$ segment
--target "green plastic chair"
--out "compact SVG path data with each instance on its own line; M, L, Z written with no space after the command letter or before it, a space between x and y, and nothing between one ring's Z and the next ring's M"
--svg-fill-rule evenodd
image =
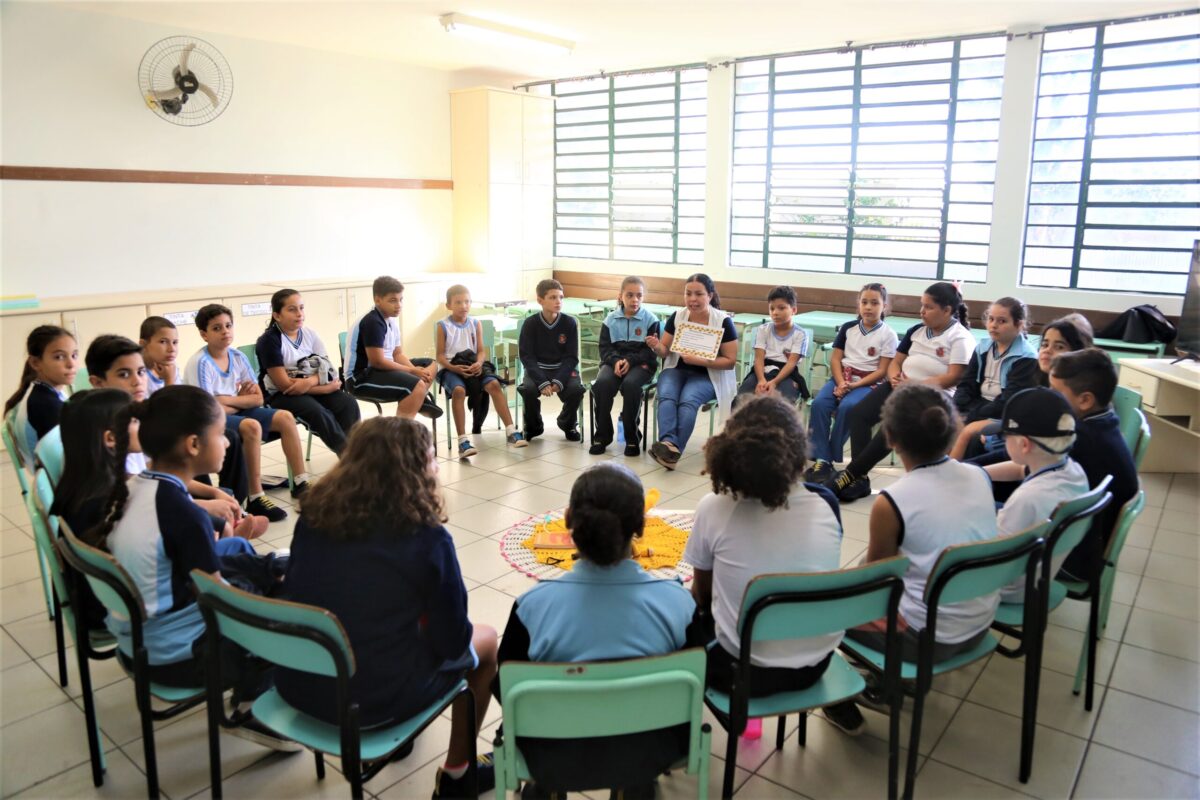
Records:
M956 603L986 596L999 591L1022 575L1026 576L1024 629L1034 631L1039 624L1036 581L1037 569L1045 544L1037 527L1016 535L952 546L942 551L927 581L924 597L928 611L925 629L920 632L918 662L902 661L900 667L900 679L916 679L903 797L911 798L914 792L924 700L930 689L933 676L949 672L986 657L996 649L999 641L989 633L976 648L939 662L932 661L940 605ZM1030 704L1031 662L1027 659L1019 780L1026 783L1030 772L1037 707ZM843 641L842 650L866 669L885 676L886 654L848 639Z
M1050 591L1038 592L1040 622L1037 633L1044 636L1049 613L1060 605L1067 593L1066 586L1054 579L1056 560L1060 563L1083 539L1090 529L1095 516L1107 507L1113 498L1107 487L1113 478L1107 475L1095 488L1076 498L1059 504L1053 512L1041 535L1047 543L1043 554L1039 580L1041 586L1048 586ZM1027 657L1034 660L1038 670L1032 674L1040 679L1042 641L1030 641L1030 634L1026 634L1021 626L1025 616L1024 603L1003 601L998 608L992 628L1020 640L1018 648L998 647L997 651L1009 658ZM1089 673L1089 692L1085 706L1089 712L1092 706L1091 687L1094 681L1094 658ZM1032 685L1035 706L1040 687L1040 680Z
M1142 397L1140 393L1125 386L1116 386L1111 402L1119 420L1119 429L1127 445L1132 453L1137 442L1144 416L1140 410Z
M88 372L85 367L80 366L77 371L75 378L72 385L72 393L87 390L93 388L90 382Z
M497 796L518 789L520 781L533 779L515 741L522 736L556 739L572 739L629 734L684 724L690 725L686 772L698 778L698 798L706 798L712 729L702 719L706 666L705 652L697 647L668 655L609 662L539 664L512 662L501 665L499 676L504 709L503 732L496 735L494 744Z
M884 618L888 619L890 653L884 655L885 692L891 705L889 745L888 797L897 797L899 750L899 726L901 693L898 686L899 652L895 634L898 604L904 590L903 576L910 564L906 557L894 557L855 568L821 573L760 575L748 584L742 601L738 624L742 646L731 695L709 688L704 699L728 733L722 796L732 797L739 737L748 719L777 716L776 749L782 749L787 713L800 712L799 744L805 746L807 712L857 696L867 687L863 677L835 652L819 682L805 690L778 693L762 697L751 697L751 659L755 643L828 635Z
M267 393L263 379L265 372L260 366L256 350L256 345L244 345L237 348L248 358L252 369L255 373L261 390L265 398ZM311 448L313 436L312 430L304 420L294 414L297 424L308 431L305 461L311 461ZM279 438L279 434L263 431L264 442ZM289 467L289 483L293 482Z
M1137 439L1131 450L1136 468L1140 471L1143 462L1147 452L1151 439L1151 432L1148 421L1142 411L1136 409L1136 415L1139 420L1139 434Z
M64 520L59 519L60 535L56 547L66 563L84 576L98 600L114 615L129 622L132 653L119 652L117 660L133 680L136 700L140 718L149 798L159 797L159 787L153 722L174 717L200 704L205 698L204 687L171 687L151 682L148 673L148 653L144 645L143 627L147 619L145 607L140 593L125 569L110 555L79 540ZM151 696L169 704L167 708L156 711L151 704ZM77 590L71 597L78 598Z
M516 378L513 383L515 396L513 408L514 423L520 418L523 419L521 409L524 402L523 398L517 389L523 381L524 375L524 366L518 357L516 364L517 371ZM581 325L579 331L580 336L577 342L577 371L589 402L587 404L590 410L590 389L593 381L584 380L583 373L583 334ZM584 411L585 401L581 397L577 418L577 429L583 434L585 415ZM587 442L581 435L580 444L586 447L590 442L590 436ZM598 338L592 341L598 345ZM598 360L594 363L599 364Z
M358 721L358 705L350 700L350 679L357 667L348 636L336 616L323 608L253 595L233 587L198 569L190 573L199 594L198 599L208 630L207 655L209 743L212 797L222 797L219 728L231 724L224 716L219 654L221 638L230 640L256 656L277 665L336 679L340 726L323 722L290 706L273 687L253 702L253 717L271 730L314 750L317 778L324 779L324 753L340 757L354 798L363 797L363 783L383 769L393 754L410 743L457 699L465 695L470 731L475 728L473 696L464 680L418 714L398 724L361 730ZM475 771L476 754L471 752L470 770Z
M453 418L450 394L443 391L440 381L435 381L431 391L442 394L443 398L444 412L443 417L445 421L448 453L455 454L456 440L453 428ZM495 325L493 319L483 318L477 318L481 325L484 347L492 354L496 340ZM513 389L518 399L508 404L510 408L519 411L520 397ZM437 336L437 330L443 320L435 320L433 340L436 348ZM518 362L518 380L513 383L514 388L520 381L520 367ZM497 416L497 429L501 425ZM507 389L505 393L507 404Z
M106 764L100 738L90 673L90 661L112 659L116 654L116 640L107 630L87 630L85 619L74 613L78 601L78 573L68 573L55 544L59 528L59 521L47 512L53 503L53 489L46 469L38 469L29 501L35 541L39 554L50 567L56 611L55 628L60 686L67 686L66 646L63 628L69 631L76 646L76 655L86 722L93 784L98 787L102 785Z
M64 469L64 455L60 428L56 426L41 439L35 449L34 458L34 466L45 470L51 486L56 487Z
M0 436L7 451L18 482L24 504L32 522L32 515L28 508L31 487L30 485L35 454L27 452L20 444L25 442L24 435L17 432L16 415L17 408L13 408L4 417L3 424L0 428ZM40 551L38 551L38 562L48 616L52 621L57 617L50 571ZM58 434L56 426L52 432Z

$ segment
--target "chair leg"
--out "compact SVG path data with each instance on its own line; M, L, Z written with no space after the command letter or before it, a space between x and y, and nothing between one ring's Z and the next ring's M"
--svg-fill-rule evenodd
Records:
M85 646L77 646L77 659L88 739L89 753L92 772L93 785L99 787L103 785L103 777L105 770L105 764L103 751L100 745L100 738L93 694L90 677L90 670Z
M1098 592L1093 591L1089 604L1089 620L1087 636L1087 669L1085 697L1085 710L1090 712L1093 708L1096 660L1096 653L1100 636L1099 623L1099 601Z
M727 730L727 739L726 756L722 788L722 798L732 798L737 755L740 730L744 727L746 720L740 720L731 716Z
M808 716L807 712L801 712L800 715L798 731L798 746L802 747L806 747L807 742L806 738L807 732L807 720Z
M641 451L644 455L648 448L649 402L649 393L644 391L643 398L642 431Z
M57 662L59 674L59 682L61 687L67 687L68 681L66 654L66 647L64 631L64 623L62 618L61 607L56 591L52 591L53 607L53 614L57 652Z
M777 719L776 744L776 749L780 751L783 747L785 737L786 715L780 715ZM801 724L803 725L805 715L801 711Z
M155 800L159 797L159 790L156 755L149 689L149 680L145 673L145 663L146 655L143 650L140 654L141 665L135 665L135 690L138 710L141 720L141 728L146 769L148 798Z
M215 686L210 685L206 705L208 727L207 731L210 769L210 787L211 795L214 800L220 800L223 794L221 756L219 731L224 710L223 706L224 702L223 695Z
M923 712L924 699L929 687L930 677L927 670L920 670L916 690L913 700L913 709L905 778L905 787L903 797L909 800L913 797L918 759L920 734Z
M315 767L318 780L324 780L325 776L325 767L324 754L319 751L314 751Z
M897 684L888 690L888 701L890 706L889 723L888 758L888 800L896 800L898 793L899 749L900 737L900 719L903 703L903 692L897 680Z
M1039 684L1040 680L1040 661L1039 654L1042 638L1039 632L1025 631L1025 637L1028 641L1025 659L1023 701L1019 772L1019 782L1028 783L1031 772L1036 724Z
M311 461L311 448L312 444L313 436L311 429L310 428L308 432L307 445L305 459L307 461Z

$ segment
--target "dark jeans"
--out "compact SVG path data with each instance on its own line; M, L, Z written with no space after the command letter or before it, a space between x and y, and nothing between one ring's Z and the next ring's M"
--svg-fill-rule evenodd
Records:
M611 414L612 407L616 394L620 393L622 397L621 421L624 429L626 443L635 444L639 442L638 426L643 395L642 387L651 381L654 373L644 367L633 367L622 377L617 377L612 367L606 365L601 367L591 389L595 405L594 413L595 443L611 444L615 435Z
M577 424L579 406L585 391L578 374L570 376L559 394L562 404L562 409L557 419L557 424L560 429L568 430L576 428ZM525 404L523 429L527 432L539 432L545 430L541 417L540 401L541 395L539 389L527 374L517 389Z
M880 421L883 405L893 390L891 384L886 382L875 388L849 412L847 421L850 432L852 459L847 466L847 471L858 477L864 477L891 452L882 431L872 434L872 427Z
M750 697L762 697L781 692L806 690L818 682L829 666L832 656L832 652L821 661L811 666L795 668L765 667L750 664ZM738 658L729 653L717 642L707 649L707 684L714 689L727 694L731 692L738 668Z
M346 439L351 429L360 419L360 410L356 400L348 393L340 390L326 394L308 395L288 395L278 392L271 395L268 402L271 407L289 411L300 420L339 457L346 445Z

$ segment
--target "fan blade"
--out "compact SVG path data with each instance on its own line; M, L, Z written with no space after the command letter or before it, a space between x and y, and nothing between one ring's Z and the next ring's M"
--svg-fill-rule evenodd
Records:
M179 89L174 87L164 90L149 90L146 97L158 101L178 98L184 93Z
M192 43L185 46L181 52L180 63L180 74L187 74L188 70L188 63L190 54L196 45Z
M198 91L204 94L209 100L213 108L218 107L218 96L214 91L205 84L202 83L198 85Z

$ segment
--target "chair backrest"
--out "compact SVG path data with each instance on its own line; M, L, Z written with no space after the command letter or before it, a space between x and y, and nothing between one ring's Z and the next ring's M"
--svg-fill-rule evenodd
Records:
M1048 521L1026 531L1008 536L951 546L942 551L929 577L926 587L925 597L931 619L940 604L962 602L997 592L1020 577L1026 576L1030 559L1040 556L1045 544L1044 537L1049 525Z
M15 472L23 495L29 494L29 476L27 469L26 453L19 445L20 440L16 425L16 408L13 408L5 415L0 433L4 444Z
M128 621L131 626L135 649L141 645L141 627L146 617L144 602L135 584L124 568L110 555L79 540L66 521L59 518L60 537L56 541L57 548L66 563L84 575L97 599L111 612Z
M504 707L504 733L511 742L518 736L570 739L626 734L690 723L689 771L698 765L707 661L703 649L696 648L661 656L609 662L535 664L511 661L501 666L499 675Z
M26 501L33 529L36 548L41 557L42 562L51 573L51 579L72 636L75 635L74 615L70 603L70 589L63 568L62 558L55 544L59 526L57 518L48 514L54 499L52 487L46 469L37 469L33 489L29 494Z
M87 390L93 388L90 383L89 376L87 369L83 366L79 367L72 385L72 392L77 392Z
M896 607L903 590L903 576L909 565L908 558L898 556L851 569L814 573L760 575L748 584L742 602L738 623L741 640L756 642L812 637L841 631L885 617Z
M56 487L62 475L64 467L64 454L60 427L56 426L40 439L35 449L35 466L45 470L50 487Z
M1116 566L1133 524L1144 509L1145 503L1145 490L1140 490L1121 507L1111 536L1107 547L1105 559L1107 563Z
M341 672L347 680L357 666L348 636L335 615L319 607L258 596L237 589L200 570L192 570L191 576L199 593L198 601L211 632L236 643L254 655L283 667L335 678Z
M494 361L494 355L493 351L495 342L495 325L493 320L488 318L480 318L484 348L485 346L489 353L489 359Z
M1139 409L1136 413L1140 419L1139 435L1135 445L1131 450L1136 468L1140 471L1141 466L1147 452L1151 439L1151 432L1149 424L1144 415Z
M256 349L256 345L241 345L237 349L245 355L248 359L253 372L257 375L260 370Z
M1142 397L1140 393L1135 390L1125 386L1116 386L1111 402L1119 420L1119 430L1131 452L1134 448L1140 431L1140 409Z
M1107 489L1112 480L1112 475L1107 475L1095 488L1076 498L1062 502L1055 509L1050 517L1051 529L1047 541L1047 546L1053 553L1062 555L1068 553L1076 547L1091 527L1093 517L1109 505L1113 496Z
M339 345L338 349L341 357L341 365L344 371L346 360L346 346L348 335L348 331L343 331L338 333L338 339Z

